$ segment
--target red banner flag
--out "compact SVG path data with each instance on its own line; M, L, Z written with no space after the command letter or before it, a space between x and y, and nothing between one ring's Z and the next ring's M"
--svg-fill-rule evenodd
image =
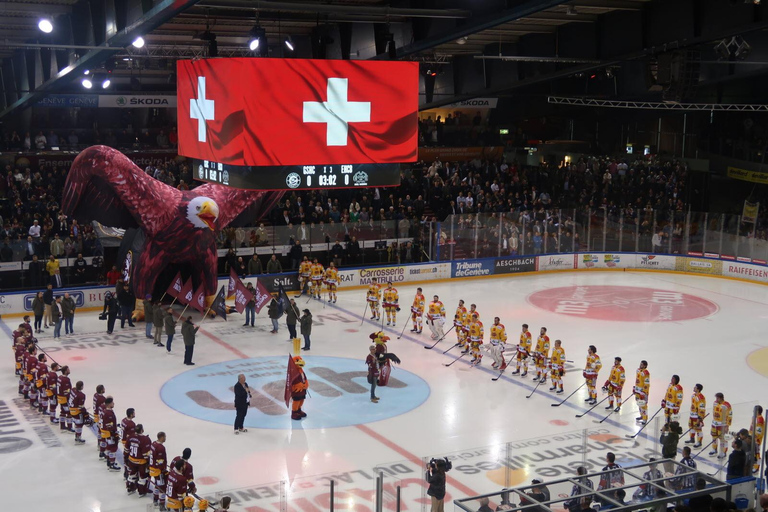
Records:
M265 285L264 285L259 278L257 281L255 297L256 307L256 312L259 313L264 306L272 299L272 297Z
M201 313L204 313L205 309L205 294L204 285L201 281L201 283L197 289L194 293L191 301L190 306L197 310Z
M247 304L255 295L245 286L238 280L235 290L234 294L235 300L235 307L238 313L242 314Z
M286 375L285 390L284 397L286 406L289 407L290 401L292 394L292 383L294 379L298 376L300 372L293 359L289 354L288 359L287 373Z
M419 66L417 62L385 61L232 58L230 59L177 60L178 132L180 155L231 165L278 166L317 164L352 164L413 162L417 160L418 144L418 113Z
M240 279L236 272L231 268L227 289L227 298L231 298L235 295L235 291L238 284L242 284Z
M180 304L187 305L191 303L193 296L193 287L191 275L183 285L179 293L176 297Z
M182 290L183 284L182 278L180 272L178 272L166 292L166 294L171 296L177 299Z

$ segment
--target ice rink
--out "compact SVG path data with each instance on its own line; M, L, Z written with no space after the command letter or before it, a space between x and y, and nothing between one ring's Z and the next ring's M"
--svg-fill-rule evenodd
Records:
M608 450L617 452L621 465L658 453L658 423L654 421L634 440L626 437L637 432L637 405L630 399L639 360L648 359L651 380L649 414L656 412L672 374L679 374L685 394L680 417L685 430L693 384L702 382L709 412L716 392L722 392L734 408L734 430L747 426L768 377L768 287L707 277L628 272L571 272L486 279L470 279L421 285L428 300L437 293L451 319L459 298L477 305L487 336L494 316L500 316L513 347L525 322L535 338L543 325L552 340L561 339L569 361L564 396L549 391L549 381L534 391L533 372L523 379L507 370L498 382L488 354L480 366L471 367L467 356L446 368L458 355L453 331L433 349L427 327L421 335L410 334L410 323L398 340L417 285L398 285L401 308L396 327L383 327L391 339L387 347L403 360L393 371L390 386L376 390L381 402L370 403L365 375L370 333L377 329L367 314L361 325L365 290L340 291L337 305L297 298L298 307L311 309L314 319L311 351L304 354L311 395L305 403L306 420L293 422L282 400L287 356L292 348L283 318L279 333L274 335L264 307L254 328L242 326L244 318L234 313L228 320L205 320L198 334L193 366L182 365L183 343L178 332L170 356L146 339L143 322L108 335L96 313L79 313L75 319L75 336L52 340L52 328L39 335L40 346L58 363L70 365L72 382L84 380L88 410L97 383L115 398L118 421L130 406L153 440L157 431L166 431L169 459L190 446L199 495L231 494L237 511L294 510L309 512L328 510L328 480L335 480L336 506L366 512L373 510L374 475L380 470L386 482L385 505L390 509L395 486L402 486L403 510L417 510L425 500L422 467L430 456L450 455L454 460L446 500L564 475L585 461L598 471ZM110 473L98 459L94 432L85 432L86 446L75 446L72 434L60 432L20 400L10 354L0 378L0 475L5 487L5 507L11 510L106 511L144 511L152 499L126 495L121 473ZM583 383L582 371L589 344L595 344L604 365L597 382L606 380L615 356L622 356L627 377L624 408L598 424L608 413L601 405L579 420L575 416L585 411L585 387L560 407L550 407ZM233 387L238 373L244 373L256 393L246 420L247 434L233 436ZM705 452L697 457L699 468L714 473L719 464ZM21 320L4 318L0 326L9 346L11 331ZM704 443L710 442L708 417Z

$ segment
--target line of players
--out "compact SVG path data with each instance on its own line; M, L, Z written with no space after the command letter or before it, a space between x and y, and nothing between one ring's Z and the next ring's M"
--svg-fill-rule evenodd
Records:
M13 333L15 362L15 372L19 379L18 393L28 401L31 408L48 417L51 424L58 424L60 433L75 433L74 441L79 447L87 443L82 437L83 428L92 425L97 425L98 449L99 460L105 460L108 471L119 471L123 469L126 488L129 495L137 492L140 498L150 493L150 483L155 508L162 510L193 511L195 500L191 494L196 492L193 467L189 462L191 449L187 448L168 465L165 446L166 434L159 431L154 442L145 433L144 425L135 423L135 409L127 409L125 418L118 424L114 410L115 404L113 397L105 395L105 386L98 385L92 398L93 414L89 413L85 407L86 399L83 380L72 385L69 366L61 366L54 361L48 367L46 354L39 352L29 322L21 324ZM124 469L116 462L118 445L122 438ZM208 510L209 503L205 499L198 501L198 511Z
M326 270L316 257L311 262L307 256L305 256L299 267L299 278L301 294L303 295L308 288L311 297L321 301L322 287L325 283L328 294L328 303L336 303L337 299L337 289L339 282L338 270L333 262L329 262L329 266Z
M552 384L549 389L559 394L563 393L563 377L565 373L566 356L561 340L556 340L550 356L550 341L546 327L542 327L534 347L528 324L524 324L513 356L516 364L513 375L527 376L530 358L535 369L534 381L546 382L548 373ZM484 327L474 303L466 310L464 301L460 300L454 315L453 326L457 333L457 346L461 346L463 354L471 352L473 366L481 363L483 355L481 349L484 343ZM710 432L712 438L710 455L725 458L728 448L725 437L731 425L733 414L731 404L725 400L723 393L716 393L712 411L712 422ZM689 417L690 438L684 442L696 448L702 447L706 402L702 384L696 384L692 395ZM626 374L621 357L616 357L608 378L601 388L608 395L607 410L620 411ZM648 405L650 386L650 375L647 361L642 360L637 370L633 393L641 415L636 420L643 426L648 420ZM496 316L490 330L490 346L486 349L494 360L492 367L504 371L508 366L505 356L507 337L505 327ZM602 364L595 345L589 345L583 375L589 394L585 401L592 406L597 405L597 380ZM678 375L673 375L660 405L667 423L678 417L683 400L684 392ZM443 330L446 314L445 307L436 294L426 309L428 325L432 331L432 339L440 339L446 335ZM417 288L411 311L414 333L421 333L426 301L421 288ZM755 471L759 469L760 449L764 434L764 420L762 407L756 406L756 420L755 433L749 431L755 442ZM377 291L374 279L368 293L369 304Z

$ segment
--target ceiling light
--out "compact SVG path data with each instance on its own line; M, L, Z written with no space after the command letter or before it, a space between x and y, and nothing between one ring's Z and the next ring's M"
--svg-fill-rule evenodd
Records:
M46 18L42 18L44 19L40 19L38 23L38 27L42 32L47 33L51 33L53 29L53 26L51 20Z
M256 51L265 47L267 43L266 34L266 30L258 25L255 25L249 32L249 49L252 51Z
M87 89L91 89L93 84L90 78L83 78L81 82L82 86Z
M567 6L566 13L566 15L571 16L576 16L579 14L576 9L575 6Z
M85 69L83 73L85 75L89 75L90 71L89 69Z
M468 39L465 35L465 37L459 38L456 42L457 44L462 45L466 44L466 43Z
M109 78L106 78L102 83L102 88L105 89L109 88L109 87L111 84L111 82Z
M136 48L140 48L144 47L145 43L143 37L139 36L133 41L132 45Z
M290 36L287 36L284 41L285 45L290 51L294 51L295 48L294 47L292 40Z

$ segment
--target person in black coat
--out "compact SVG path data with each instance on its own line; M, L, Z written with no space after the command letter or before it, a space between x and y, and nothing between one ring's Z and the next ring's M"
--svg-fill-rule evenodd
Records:
M119 305L117 300L114 296L111 291L107 291L105 295L105 304L107 311L107 322L108 334L112 334L119 309Z
M43 272L45 269L43 263L39 261L38 256L34 255L32 260L28 266L30 282L31 286L37 288L41 286L43 279Z
M135 306L136 299L134 294L130 290L129 285L125 284L117 293L117 298L120 308L121 324L121 328L124 328L125 322L127 320L130 327L134 327L132 316L132 312Z
M446 483L446 464L444 460L439 459L429 464L426 474L426 479L429 484L427 493L431 498L431 512L444 512L444 499L446 492L445 481Z
M234 387L236 415L234 426L235 435L248 430L244 428L244 420L247 414L250 403L251 393L244 374L238 374L238 380Z

